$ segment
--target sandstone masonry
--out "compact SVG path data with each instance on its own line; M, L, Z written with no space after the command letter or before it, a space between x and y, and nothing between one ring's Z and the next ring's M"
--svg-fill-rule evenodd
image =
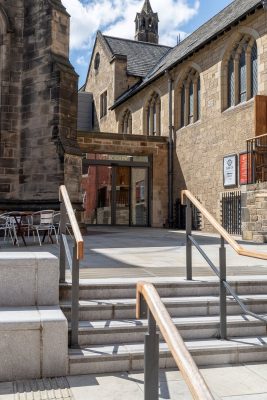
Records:
M67 184L74 202L80 202L79 187L81 164L80 151L76 142L77 94L77 76L69 61L69 17L60 0L35 1L31 0L0 0L0 25L1 39L0 43L1 59L0 73L1 85L1 101L0 172L0 208L5 209L29 208L36 209L58 206L58 188L60 184Z

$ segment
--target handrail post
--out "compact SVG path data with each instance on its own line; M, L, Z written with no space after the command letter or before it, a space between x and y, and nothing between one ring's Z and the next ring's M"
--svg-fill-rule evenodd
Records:
M226 280L226 253L225 242L223 237L221 237L221 245L219 250L220 270L220 336L223 340L227 339L227 313L226 292L225 282Z
M79 312L79 261L77 258L77 244L75 243L73 247L72 268L72 290L71 299L72 303L71 312L71 347L76 348L74 347L78 347L78 334Z
M65 282L66 278L65 272L66 268L66 260L65 249L62 235L67 233L66 232L66 208L64 202L63 200L60 205L60 281L61 283Z
M145 336L144 362L144 400L158 400L158 387L159 377L158 379L159 371L159 335L156 330L156 322L150 310L148 308L148 332Z
M186 199L186 270L187 280L192 280L192 243L189 237L192 233L192 209L191 202L187 197Z

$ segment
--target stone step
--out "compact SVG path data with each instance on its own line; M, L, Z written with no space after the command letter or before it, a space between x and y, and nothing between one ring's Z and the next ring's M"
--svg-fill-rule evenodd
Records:
M133 343L129 344L120 344L84 347L79 349L69 349L69 374L74 375L95 373L110 373L143 370L144 348L143 343ZM241 337L229 338L229 340L222 340L214 339L186 341L187 346L198 366L205 366L229 364L240 364L246 362L261 362L267 360L267 336L261 336L259 337ZM160 369L177 367L165 343L160 343Z
M135 319L136 307L136 299L112 299L102 300L101 299L88 301L82 300L79 303L79 320L83 321L98 320ZM188 297L176 297L162 298L163 303L165 304L172 318L173 317L207 316L219 314L219 300L218 296L208 296ZM239 297L249 307L250 311L257 313L265 313L267 309L267 295L260 294L254 295L243 295ZM232 297L228 295L227 300L227 309L228 315L233 315L240 314L240 307ZM70 302L61 302L61 308L68 320L70 320L71 312L71 306Z
M91 345L110 344L127 343L143 341L148 328L147 320L140 320L135 319L131 320L120 320L84 321L79 322L79 346ZM173 318L174 323L185 340L207 339L219 337L220 320L218 316L210 316L208 317L199 317ZM266 334L266 323L249 316L241 315L227 317L228 335L232 337L253 336L261 336Z
M219 282L217 278L207 278L204 280L200 280L186 281L185 279L177 278L146 278L145 280L153 283L156 287L161 297L191 296L193 292L195 296L212 295L219 295ZM112 298L116 299L123 298L136 298L136 283L141 279L109 279L107 280L99 280L81 281L80 286L80 299L83 300ZM231 284L234 290L239 294L250 294L254 293L263 294L267 293L267 281L266 276L262 277L256 276L249 276L244 277L229 277L228 280ZM71 283L65 283L60 285L60 297L63 302L71 299Z

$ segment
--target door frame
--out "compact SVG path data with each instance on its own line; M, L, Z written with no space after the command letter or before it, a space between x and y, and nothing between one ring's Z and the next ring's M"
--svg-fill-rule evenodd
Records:
M83 170L91 166L107 166L112 167L112 183L111 216L111 226L115 226L144 227L143 225L131 225L132 203L131 193L132 179L132 168L146 169L147 177L147 223L145 227L151 227L152 205L152 157L148 154L148 162L129 161L109 160L95 160L83 159ZM129 225L116 225L116 183L117 167L122 167L120 166L130 167L130 179L129 202ZM99 226L107 226L102 224L96 224Z

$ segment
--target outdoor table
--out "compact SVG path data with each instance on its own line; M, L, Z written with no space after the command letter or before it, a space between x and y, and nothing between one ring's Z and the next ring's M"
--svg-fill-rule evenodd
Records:
M26 211L14 211L16 212L12 212L8 215L11 217L13 217L16 224L16 228L17 238L21 237L23 242L26 247L27 245L25 239L24 230L22 224L24 218L32 215L32 212ZM15 237L15 240L14 245L16 245L17 240Z

